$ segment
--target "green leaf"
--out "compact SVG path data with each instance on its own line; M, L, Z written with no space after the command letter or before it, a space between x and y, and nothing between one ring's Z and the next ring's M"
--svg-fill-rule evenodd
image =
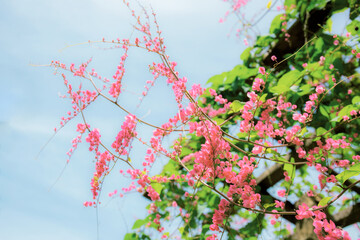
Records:
M350 111L354 110L355 109L354 106L350 105L348 105L346 106L340 110L340 111L337 117L338 117L337 121L339 121L343 119L343 116L348 116L350 115Z
M285 6L288 8L284 8L288 10L289 10L291 6L296 4L298 2L295 0L285 0L284 5Z
M319 9L323 8L326 4L327 1L325 0L319 0L315 1L309 1L305 4L307 8L305 9L309 12L314 9Z
M358 163L356 164L351 166L349 169L342 172L336 176L337 180L342 183L343 183L350 178L354 176L356 176L360 175L360 163Z
M242 65L237 65L230 71L221 73L210 78L207 82L208 83L212 83L211 87L215 89L222 85L231 86L230 84L237 80L242 79L247 79L258 74L258 69L254 68L247 68L246 66Z
M355 96L352 100L352 104L356 105L360 105L360 96Z
M291 164L286 164L285 162L283 169L284 171L288 172L288 176L292 179L290 180L293 180L295 176L295 169L296 171L295 165ZM294 158L291 158L290 162L294 163L294 161L295 163Z
M303 96L309 94L313 89L313 87L309 84L304 84L306 85L302 85L300 88L300 90L301 90L303 91L299 91L298 94L299 96Z
M270 43L274 41L274 38L270 36L262 36L258 38L256 42L256 45L254 46L267 47L268 47Z
M325 27L328 32L331 32L332 30L332 28L333 22L331 18L329 18L326 23Z
M319 110L320 108L320 112L321 114L329 119L329 115L328 111L326 107L322 105L321 104Z
M163 184L157 183L152 183L151 185L156 192L160 194L164 186Z
M266 100L266 98L268 94L266 93L267 94L263 94L259 100L262 102L265 102Z
M320 127L316 129L316 135L319 136L326 132L327 132L327 130L321 127Z
M300 87L296 85L292 86L291 85L290 90L292 90L294 92L299 92L300 91Z
M316 41L315 46L316 52L323 52L325 43L323 39L324 38L318 38Z
M242 228L239 229L239 232L246 235L248 237L245 239L251 239L250 237L255 235L261 232L262 228L264 227L262 223L263 223L264 216L263 214L259 214L254 220L250 222Z
M304 127L299 134L299 136L303 136L307 131L307 129L308 128Z
M139 228L147 223L148 223L148 221L143 219L138 219L138 221L137 219L133 225L132 229L136 229Z
M335 59L333 61L334 68L338 71L339 71L340 74L343 74L344 70L344 64L342 58L342 56L343 58L342 53L339 54L341 55L337 54L336 58L334 54L334 57Z
M275 35L279 33L281 30L281 25L282 21L281 18L283 15L284 14L280 14L276 16L273 20L270 27L269 33L271 34L275 34Z
M164 167L161 174L171 176L172 174L176 174L178 173L177 164L173 161L169 161ZM183 147L181 153L181 157L185 156L193 152L188 148L187 147Z
M124 240L134 240L139 239L137 235L138 234L132 233L128 233L124 236Z
M216 75L210 78L207 82L208 83L212 83L212 86L215 88L217 88L217 86L222 85L227 74L225 71L224 73Z
M263 205L265 209L270 208L268 207L272 207L276 205L275 203L267 203Z
M248 59L251 55L250 52L252 48L251 47L247 47L249 48L246 48L243 52L240 57L240 59L244 61L244 62L248 60Z
M326 204L330 201L332 197L324 197L318 204L318 206L326 206Z
M220 197L218 195L214 195L215 194L211 195L211 196L208 202L208 207L211 208L217 207L220 201Z
M205 235L209 230L210 224L206 224L202 226L202 233L201 231L202 235Z
M336 117L331 119L330 122L338 122L342 119L338 116Z
M236 100L234 101L230 104L230 106L231 110L236 113L240 111L244 106L245 104L237 100Z
M204 211L207 207L207 205L205 204L198 204L197 209L198 207L197 211L198 211L197 217L199 218L204 212Z
M324 70L320 69L313 71L310 73L311 76L317 79L323 79L324 77Z
M346 28L347 30L347 31L351 33L351 35L355 36L360 34L360 22L357 20L353 20L349 25L348 24Z
M297 70L293 70L285 74L279 79L278 84L270 89L270 92L280 94L289 91L291 86L303 76L303 73Z
M278 85L276 86L275 86L271 88L270 87L270 92L274 93L279 94L287 92L290 88L290 87L283 85Z
M258 69L256 68L246 68L248 67L241 65L239 65L235 67L234 68L230 73L234 73L239 79L247 79L253 76L256 76L258 72Z

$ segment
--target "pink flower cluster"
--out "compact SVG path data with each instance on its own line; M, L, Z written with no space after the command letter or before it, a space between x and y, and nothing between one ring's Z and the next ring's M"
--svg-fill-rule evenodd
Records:
M104 175L105 172L109 170L108 163L109 161L113 160L114 156L109 153L110 152L105 151L105 152L99 155L96 155L97 162L96 163L95 169L96 171L91 181L91 190L93 195L93 199L96 199L97 195L98 197L98 192L100 188L99 186L101 182L100 178Z
M125 49L125 52L121 58L121 62L120 63L117 67L117 69L114 75L113 74L113 79L116 81L112 83L110 89L109 88L109 93L112 97L117 98L121 92L121 87L122 79L124 75L125 72L124 63L128 55L127 55L129 40L124 39L123 42L123 49Z
M221 199L217 210L215 210L212 220L213 224L211 225L210 226L210 230L215 231L219 231L219 226L221 227L223 224L223 222L226 217L226 212L228 208L229 204L229 202L224 199Z
M262 91L262 88L265 84L264 80L260 78L255 78L252 88L252 90L257 91Z
M152 201L156 201L160 200L160 197L158 193L153 189L151 185L149 185L146 189L146 190L148 193L148 194Z
M89 151L93 151L95 149L96 153L98 150L98 149L100 142L100 138L101 136L98 129L96 128L93 129L93 130L89 132L87 139L86 137L86 142L88 142L90 144Z
M138 136L135 130L136 126L136 117L130 114L125 117L125 121L121 127L121 131L117 134L115 141L111 145L119 155L127 155L128 153L126 149L127 148L129 147L130 143L134 136Z

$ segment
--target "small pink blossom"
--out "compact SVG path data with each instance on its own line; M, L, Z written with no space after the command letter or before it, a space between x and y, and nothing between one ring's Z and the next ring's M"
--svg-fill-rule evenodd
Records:
M244 45L247 46L249 45L248 41L245 37L244 41Z
M325 88L322 86L320 85L316 87L316 92L319 94L323 94L321 93L325 92Z
M261 88L264 84L265 86L265 83L263 79L259 78L255 78L252 88L254 91L261 91Z
M331 182L336 183L337 181L337 180L334 175L332 175L326 179L327 182Z
M286 197L285 196L286 191L284 190L278 190L278 193L277 191L278 196L282 197Z
M313 212L308 210L310 208L304 203L299 206L299 210L296 210L296 213L299 215L294 216L297 218L295 219L301 220L305 218L309 218L313 216L314 213Z
M289 182L291 180L290 176L289 176L287 171L284 172L285 180L287 182Z
M265 75L266 74L265 69L264 67L259 67L259 72L260 74Z
M217 94L215 90L210 88L209 87L209 91L212 96L216 96Z

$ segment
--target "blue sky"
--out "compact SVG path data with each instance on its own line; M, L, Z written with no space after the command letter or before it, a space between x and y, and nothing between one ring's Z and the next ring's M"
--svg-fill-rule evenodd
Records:
M2 91L0 95L0 191L0 239L96 239L97 213L93 208L83 208L82 203L90 199L90 180L94 171L93 156L88 152L86 143L80 146L58 181L56 181L65 165L66 153L70 147L71 141L76 135L75 126L79 119L70 123L55 136L37 158L36 157L43 145L50 139L62 116L70 109L71 105L57 96L66 91L60 77L55 75L53 69L46 67L34 67L29 64L48 64L52 60L60 60L68 65L73 62L78 65L92 57L94 61L90 67L105 76L111 77L122 53L117 50L103 50L101 45L83 45L62 49L66 46L92 40L124 38L130 37L132 30L131 24L133 20L121 0L79 0L75 1L65 0L60 1L46 0L15 0L13 1L1 1L0 18L0 28L2 32L0 40L0 63ZM219 0L150 0L142 3L146 6L152 5L157 15L166 45L172 60L178 62L177 70L189 79L189 83L204 83L212 76L231 69L240 62L240 55L244 47L242 41L230 34L235 18L220 25L219 20L228 9L228 4ZM171 89L160 81L140 108L136 108L138 95L143 90L144 82L152 77L146 68L155 59L141 51L129 51L129 58L126 64L127 71L125 77L126 92L121 96L121 103L150 122L160 124L176 113L174 100L172 100ZM145 206L149 203L137 194L132 194L123 199L109 200L107 193L127 185L129 181L115 172L106 180L103 192L103 204L99 210L99 231L100 239L120 239L129 230L136 219L145 216ZM92 126L99 128L104 138L110 143L124 118L124 114L101 101L87 111ZM141 163L144 149L133 154L133 160ZM261 32L268 28L270 22L265 19L259 26ZM140 128L144 134L150 134L152 129ZM252 1L259 3L265 8L267 1ZM133 6L138 9L136 1L132 1ZM121 164L116 171L126 166Z

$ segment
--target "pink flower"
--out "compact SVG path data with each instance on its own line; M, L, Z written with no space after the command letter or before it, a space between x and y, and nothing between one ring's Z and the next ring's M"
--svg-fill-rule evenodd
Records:
M244 41L244 45L247 46L249 45L247 44L249 44L247 39L245 37Z
M210 88L209 91L212 96L216 96L217 94L215 90Z
M284 190L280 190L277 192L278 196L282 197L286 197L285 196L286 191Z
M319 94L323 94L321 93L325 92L325 88L322 86L320 85L316 87L316 92Z
M255 78L255 80L253 84L252 89L255 91L261 91L261 87L264 85L265 85L265 83L263 79L259 78Z
M310 208L304 203L299 206L299 210L296 210L296 213L299 215L294 216L297 218L295 219L301 220L305 218L309 218L313 216L314 213L313 212L308 210Z
M259 72L260 74L265 75L266 74L265 69L264 67L259 67Z
M333 231L335 228L336 227L334 223L333 224L333 220L332 222L331 219L329 223L327 220L326 218L323 222L323 226L325 231L329 233Z
M284 209L285 205L285 203L277 200L275 200L275 207L279 208Z
M286 170L284 173L286 183L287 182L288 182L292 179L288 176L288 172Z
M334 175L332 175L326 179L327 182L331 182L336 183L337 181L337 180Z
M271 59L272 61L276 61L277 59L278 58L274 55L270 57L272 58Z
M160 197L158 193L153 189L151 185L149 185L146 190L148 193L148 194L152 201L160 200Z

